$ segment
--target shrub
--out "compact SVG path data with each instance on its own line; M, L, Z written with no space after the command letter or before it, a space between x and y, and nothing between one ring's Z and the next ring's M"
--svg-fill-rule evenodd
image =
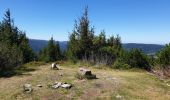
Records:
M10 46L5 43L0 43L0 71L5 70L13 69L15 67L21 64L23 59L22 53L19 48L16 47L18 46Z
M113 68L118 69L127 69L131 68L131 66L127 64L126 64L122 61L118 59L117 59L114 64L113 67Z
M164 48L159 52L157 54L158 59L158 63L164 67L168 67L166 66L170 65L170 44L169 44L164 47L166 48Z
M121 61L125 64L127 64L131 66L131 68L139 68L144 69L149 71L151 68L151 64L150 66L149 60L147 56L147 55L144 54L141 50L137 49L131 49L130 51L126 51L122 52L122 53L119 59L121 59Z
M75 75L76 78L81 80L85 78L83 75L77 72Z

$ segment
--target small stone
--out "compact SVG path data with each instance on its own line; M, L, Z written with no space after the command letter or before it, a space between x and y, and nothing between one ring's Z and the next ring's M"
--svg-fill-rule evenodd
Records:
M166 83L168 84L166 85L170 87L170 84Z
M56 89L60 87L57 85L52 85L52 88Z
M52 88L57 89L58 88L63 84L60 82L55 82L52 86Z
M62 84L61 87L64 88L69 89L73 86L70 84Z
M59 70L59 65L56 63L52 63L51 68L54 69Z
M117 99L121 99L123 97L119 95L116 96Z
M31 93L33 91L32 86L31 84L24 84L23 87L24 92L29 93Z
M42 87L42 85L38 84L37 87Z
M59 73L59 76L63 76L63 74L61 73Z

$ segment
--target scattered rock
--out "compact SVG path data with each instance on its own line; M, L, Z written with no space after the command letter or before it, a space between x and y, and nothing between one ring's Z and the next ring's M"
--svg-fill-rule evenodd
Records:
M119 95L116 96L117 99L121 99L123 97Z
M55 82L52 86L52 88L57 89L58 88L63 84L60 82Z
M42 85L38 84L37 87L42 87Z
M51 88L56 89L60 87L67 89L69 89L73 86L71 84L59 82L55 82L52 86L51 84Z
M31 84L24 84L23 87L24 92L29 93L31 93L33 91L32 86Z
M65 83L60 86L63 88L70 89L72 86L73 85Z

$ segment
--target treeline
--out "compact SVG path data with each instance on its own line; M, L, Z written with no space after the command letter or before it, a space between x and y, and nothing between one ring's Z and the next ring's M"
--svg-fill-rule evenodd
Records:
M30 47L28 42L29 42L25 32L18 29L14 24L13 18L12 20L10 12L11 11L7 10L3 19L0 23L0 71L5 70L13 69L15 67L24 63L26 63L32 61L35 57L35 56L31 48Z
M107 39L104 30L102 31L101 32L98 36L94 35L94 27L92 27L90 26L90 22L88 18L88 9L86 8L84 13L82 17L77 21L75 23L73 31L70 35L69 38L69 42L68 46L67 57L75 62L75 61L80 60L86 61L97 64L101 64L108 65L115 68L123 68L121 67L127 68L138 67L150 70L150 66L146 55L144 55L144 53L137 49L126 51L122 48L121 37L120 39L119 35L115 36L112 35L111 37Z
M128 50L128 51L122 48L121 37L120 39L119 35L113 36L106 38L105 32L103 29L99 35L95 35L94 27L90 27L90 22L88 18L88 9L86 8L81 18L75 21L75 23L74 28L69 37L68 49L66 54L67 58L73 61L74 62L81 60L81 61L85 61L96 64L102 64L107 65L113 68L123 69L136 68L140 68L148 70L148 71L152 69L154 66L159 65L160 67L165 66L163 67L168 67L169 64L170 66L170 45L168 45L154 56L149 56L143 53L143 51L139 49L134 49Z
M14 21L11 17L11 15L10 10L7 10L4 15L4 17L2 21L0 23L0 72L3 71L12 70L18 66L18 67L23 64L26 63L33 61L39 61L52 62L63 59L62 53L59 46L59 43L54 41L53 38L50 39L47 46L42 49L39 53L39 54L34 53L29 44L29 40L26 36L26 33L23 31L19 30L17 26L15 26Z
M61 60L70 60L74 62L75 63L79 61L82 61L98 65L107 65L111 67L112 68L122 69L137 68L145 69L149 71L150 70L155 66L159 65L162 68L169 68L170 64L170 44L165 46L165 47L154 56L149 56L143 53L142 50L136 49L127 50L123 49L121 41L121 37L118 35L113 35L108 38L106 38L105 31L103 30L98 34L100 35L95 35L95 32L94 27L91 26L90 23L88 16L88 9L86 8L81 18L75 21L74 27L72 32L70 33L69 38L68 47L66 51L62 52L60 49L59 43L54 41L53 37L48 41L48 45L41 50L40 50L39 54L34 53L30 47L28 37L27 39L26 34L25 32L18 29L14 24L14 22L12 18L11 20L10 12L11 11L7 10L3 19L0 23L0 71L9 70L21 65L22 64L27 63L31 61L38 61L53 62Z

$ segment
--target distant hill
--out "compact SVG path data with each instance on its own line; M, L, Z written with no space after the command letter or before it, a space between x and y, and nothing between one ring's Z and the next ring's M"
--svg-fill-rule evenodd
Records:
M29 43L34 52L38 53L40 50L41 49L45 47L47 45L48 41L44 40L31 39L30 38ZM66 50L67 46L67 41L59 41L59 44L62 51Z
M162 49L164 46L164 45L153 44L149 44L135 43L125 43L124 45L123 43L123 48L126 48L124 49L129 50L133 48L137 48L142 50L145 54L154 54L158 51Z
M127 50L129 50L133 48L138 48L142 50L143 51L145 52L143 53L149 54L153 54L158 51L164 47L164 45L152 44L148 44L134 43L124 43L123 45L123 49L124 48ZM48 41L44 40L30 39L29 42L31 46L31 48L32 48L34 52L38 53L40 49L41 49L47 45ZM60 47L62 51L66 50L68 41L59 41Z

